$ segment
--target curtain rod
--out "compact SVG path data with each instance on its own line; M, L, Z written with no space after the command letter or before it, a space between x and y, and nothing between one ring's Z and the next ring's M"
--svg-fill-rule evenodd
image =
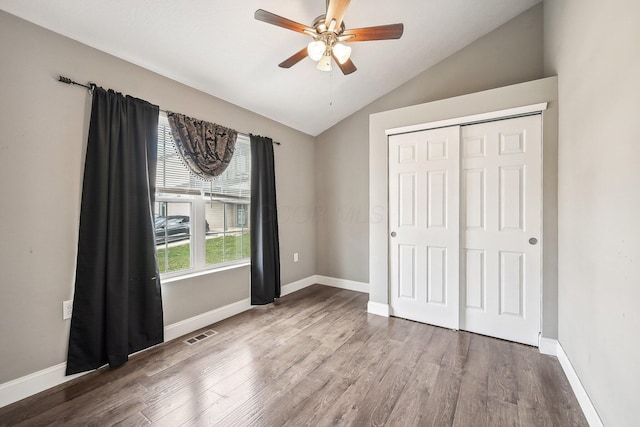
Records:
M87 85L79 83L67 77L65 77L60 75L58 79L58 81L66 84L80 86L92 91L95 86L96 88L96 84L90 81ZM245 136L249 136L249 134L242 132L237 132ZM274 143L272 144L281 145L281 143L276 141L271 141ZM161 112L167 113L167 111L165 110L160 109Z

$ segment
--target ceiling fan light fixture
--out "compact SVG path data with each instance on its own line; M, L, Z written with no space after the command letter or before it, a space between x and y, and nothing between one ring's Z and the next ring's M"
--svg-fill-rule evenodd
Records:
M358 70L350 59L351 47L341 43L353 41L361 42L365 41L398 39L403 35L404 27L402 23L382 25L371 27L365 27L347 30L343 19L351 0L326 0L326 13L316 17L310 27L261 9L256 10L254 17L258 20L312 37L313 41L278 65L282 68L290 68L304 59L308 56L317 62L317 69L324 71L331 71L334 60L344 75L348 75Z
M333 52L336 58L340 64L344 64L349 58L351 53L351 47L341 43L337 43L333 48Z
M319 40L310 42L307 48L307 52L310 58L315 61L319 61L325 53L326 47L325 43L321 40Z
M327 55L325 55L318 61L317 68L317 69L322 71L326 71L328 72L332 70L331 60L331 56Z

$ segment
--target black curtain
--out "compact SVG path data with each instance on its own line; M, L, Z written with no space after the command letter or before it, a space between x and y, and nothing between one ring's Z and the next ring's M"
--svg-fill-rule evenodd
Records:
M155 252L153 216L157 146L158 107L141 100L96 87L93 91L93 98L83 184L74 300L67 360L67 375L94 369L107 363L114 368L126 362L129 354L162 342L163 338L163 319L160 283Z
M251 305L262 305L272 303L275 298L279 298L281 289L280 276L280 261L276 196L274 157L272 139L265 137L250 135L251 159L251 202L250 217L251 259Z

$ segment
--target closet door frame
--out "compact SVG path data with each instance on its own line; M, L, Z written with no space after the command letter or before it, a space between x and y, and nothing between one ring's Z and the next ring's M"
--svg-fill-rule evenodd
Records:
M390 315L450 328L467 330L531 345L537 345L541 315L541 245L528 245L523 235L541 238L541 182L542 116L540 112L473 123L461 126L450 126L389 135L389 273ZM487 199L480 202L479 227L467 229L465 214L468 210L463 168L468 163L476 168L485 165L482 192ZM465 290L469 283L463 283L468 274L464 263L467 253L467 233L472 233L475 251L490 256L482 262L481 277L472 276L481 281L478 307L469 307ZM507 194L500 190L502 178L495 176L498 171L514 169L518 165L520 184L514 213L517 218L501 217L509 212L498 202ZM519 250L520 278L515 283L512 275L497 275L497 254L513 255ZM444 175L445 196L430 187L428 178L434 171ZM425 254L433 246L446 254L435 268ZM445 204L438 208L439 220L431 224L433 197ZM498 303L511 294L512 299L518 296L520 302L514 311L514 301ZM507 227L498 225L500 218L518 222ZM440 290L440 299L429 298L433 286ZM499 140L503 127L507 132L505 140ZM438 280L434 284L432 269L436 270ZM474 320L467 325L466 315L471 315ZM507 302L511 304L506 312L503 305ZM458 237L451 242L449 235Z
M369 219L367 227L368 257L362 259L368 266L368 275L360 278L362 286L368 288L369 296L367 311L372 314L389 317L389 278L388 259L389 255L388 198L388 134L396 133L398 129L423 129L429 124L446 122L442 126L538 112L543 112L543 203L542 318L542 334L539 343L541 353L552 354L556 350L558 331L558 216L559 193L558 182L558 120L559 112L558 91L558 76L553 76L496 88L379 112L369 115L368 138L368 192Z

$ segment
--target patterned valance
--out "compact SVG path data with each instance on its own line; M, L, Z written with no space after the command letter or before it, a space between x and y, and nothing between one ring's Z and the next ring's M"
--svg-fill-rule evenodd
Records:
M171 112L167 112L168 120L178 151L189 168L196 176L206 180L210 179L221 174L226 170L233 155L237 136L237 131L213 123L191 118L181 114Z

